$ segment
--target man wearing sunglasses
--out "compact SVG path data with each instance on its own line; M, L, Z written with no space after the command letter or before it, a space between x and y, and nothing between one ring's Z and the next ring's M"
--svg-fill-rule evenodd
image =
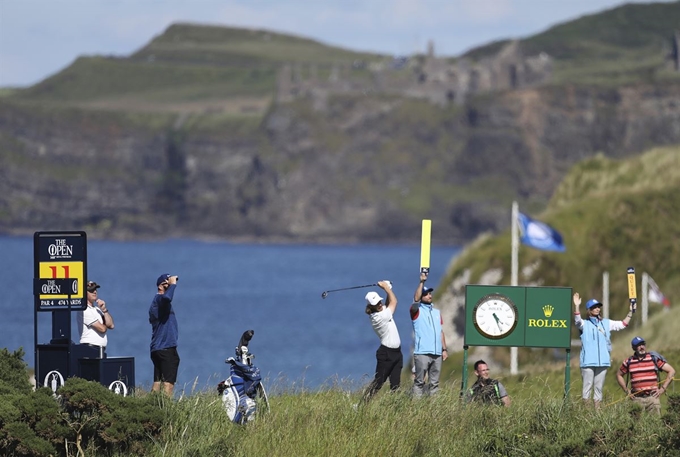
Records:
M106 302L98 297L98 290L101 286L93 281L88 281L86 288L87 300L87 308L79 312L76 317L80 340L80 344L84 344L98 349L100 358L105 358L105 351L107 344L107 331L114 328L114 320L107 307Z

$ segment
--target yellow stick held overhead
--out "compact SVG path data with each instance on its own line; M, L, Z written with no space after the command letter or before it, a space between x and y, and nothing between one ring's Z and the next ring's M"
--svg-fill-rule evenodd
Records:
M430 265L430 253L431 231L431 220L424 219L422 222L421 247L421 255L420 266L421 272L429 273Z
M627 270L627 274L629 294L629 300L632 306L632 312L636 312L636 304L637 300L636 289L636 282L635 271L634 267L629 267Z

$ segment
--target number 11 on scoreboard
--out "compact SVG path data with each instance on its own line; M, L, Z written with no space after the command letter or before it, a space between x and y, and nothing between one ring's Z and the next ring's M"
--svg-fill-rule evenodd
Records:
M422 222L421 247L420 272L423 273L429 274L430 266L430 251L431 229L431 220L424 219Z

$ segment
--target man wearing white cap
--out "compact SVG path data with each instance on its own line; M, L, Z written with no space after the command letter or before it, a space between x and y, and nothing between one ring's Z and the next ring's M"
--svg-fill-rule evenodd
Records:
M385 381L389 378L391 391L398 389L400 385L400 378L403 365L403 356L401 352L401 343L398 331L393 317L397 306L397 300L389 281L381 281L376 284L386 292L387 296L386 301L377 293L372 291L365 295L366 305L365 312L369 315L373 329L380 339L381 344L376 353L377 363L375 377L365 392L362 400L367 401L380 390Z

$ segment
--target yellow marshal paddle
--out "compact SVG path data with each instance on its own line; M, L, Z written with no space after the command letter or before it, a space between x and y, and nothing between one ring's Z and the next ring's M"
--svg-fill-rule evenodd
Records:
M634 267L628 267L627 270L628 287L630 304L632 305L632 312L635 313L636 309L637 296L636 291L636 284L635 271Z
M424 219L422 222L421 249L420 269L421 273L429 273L430 265L430 253L431 231L431 220Z

